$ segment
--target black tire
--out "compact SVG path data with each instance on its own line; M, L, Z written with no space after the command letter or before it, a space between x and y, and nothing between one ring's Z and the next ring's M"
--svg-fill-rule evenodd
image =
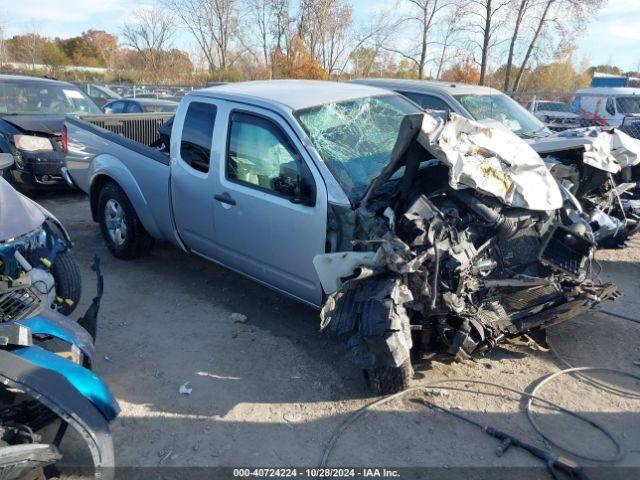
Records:
M109 182L104 185L99 194L97 207L98 209L98 218L102 235L109 249L114 256L121 259L131 259L136 258L142 255L144 251L149 249L153 243L152 237L147 233L139 219L134 209L123 190L115 183ZM120 206L124 213L123 223L125 224L125 232L120 243L114 240L109 234L105 212L105 207L110 200L115 201Z
M55 281L56 296L63 298L62 304L58 306L58 311L67 316L73 312L77 306L81 296L82 284L79 268L75 259L69 250L57 254L54 262L50 269ZM66 302L67 298L72 301L71 306Z
M409 384L414 374L414 371L410 359L408 359L399 367L382 367L371 369L363 370L368 387L377 395L386 395L396 393L404 390L409 387Z

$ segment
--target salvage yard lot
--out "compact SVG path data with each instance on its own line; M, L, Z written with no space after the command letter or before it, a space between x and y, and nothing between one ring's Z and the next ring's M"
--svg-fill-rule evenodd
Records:
M87 307L95 291L95 281L89 265L94 252L101 256L106 285L100 317L95 368L111 388L123 411L112 427L118 466L317 466L334 429L353 411L372 401L361 375L352 365L345 344L318 334L319 313L225 269L161 244L139 260L124 262L109 255L96 225L91 220L87 198L77 193L50 193L36 198L69 228L83 275L83 299L77 313ZM500 459L494 453L496 442L470 426L408 400L417 396L410 394L360 418L337 442L328 465L457 467L462 466L540 466L535 459L513 449ZM549 331L549 337L562 356L574 365L616 368L640 374L640 325L595 311ZM628 453L620 465L640 467L640 400L614 395L564 376L542 391L542 395L585 414L610 428ZM417 386L436 379L453 378L482 379L522 389L528 388L537 378L560 369L552 354L517 345L497 349L478 361L451 365L434 361L429 368L418 368ZM430 400L544 447L529 425L517 397L506 400L498 396L480 396L456 391L429 395ZM624 296L615 303L606 303L603 309L640 319L640 241L627 250L598 252L604 267L602 281L615 281ZM614 453L606 439L581 423L536 407L542 427L560 441L597 457ZM629 389L640 389L625 380L610 377L606 380ZM179 395L179 388L187 381L192 389L191 395ZM232 313L246 314L247 321L233 320Z

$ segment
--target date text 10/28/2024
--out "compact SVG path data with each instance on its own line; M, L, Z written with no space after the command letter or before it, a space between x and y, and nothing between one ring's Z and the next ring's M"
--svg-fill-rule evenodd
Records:
M295 477L308 478L397 478L400 476L398 470L383 468L238 468L233 470L233 478L293 478Z

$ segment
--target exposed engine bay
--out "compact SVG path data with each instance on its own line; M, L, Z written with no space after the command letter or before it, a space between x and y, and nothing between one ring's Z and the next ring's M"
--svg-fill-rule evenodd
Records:
M640 191L635 170L640 162L640 142L617 129L605 130L593 127L562 132L557 136L569 138L585 138L585 143L574 148L545 153L545 160L555 178L577 198L589 219L598 247L619 248L624 246L628 238L640 229Z
M407 117L394 149L389 167L374 181L355 212L333 211L334 225L342 225L341 238L353 238L352 251L340 251L318 256L313 260L328 298L321 313L321 328L329 333L347 336L354 363L366 371L410 366L411 350L426 352L445 351L458 360L493 349L500 341L560 323L618 295L615 285L598 283L599 267L594 259L595 240L588 218L578 210L553 180L541 159L521 139L452 114L445 122L425 115L424 119ZM381 394L405 388L401 381L377 386ZM518 164L518 153L527 159ZM402 177L393 176L404 167ZM506 135L508 145L499 138ZM339 249L348 250L344 242Z

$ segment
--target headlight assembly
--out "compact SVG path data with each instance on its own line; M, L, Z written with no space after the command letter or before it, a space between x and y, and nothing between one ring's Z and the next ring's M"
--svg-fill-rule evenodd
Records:
M51 142L48 138L44 137L35 136L27 135L14 135L13 138L15 146L20 150L32 152L33 151L53 151L53 146Z

